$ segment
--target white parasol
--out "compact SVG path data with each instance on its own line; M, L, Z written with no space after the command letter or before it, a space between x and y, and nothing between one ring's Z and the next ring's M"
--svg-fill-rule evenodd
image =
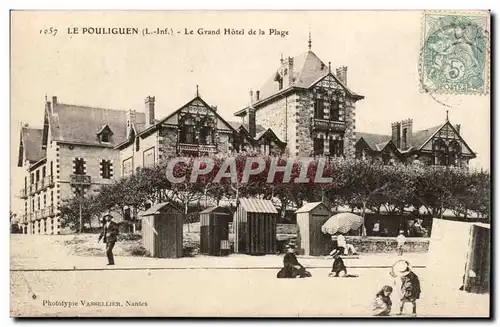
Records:
M321 231L325 234L330 234L332 235L338 232L344 234L351 230L357 230L363 225L364 221L363 217L352 213L339 213L331 217L325 222L321 228Z

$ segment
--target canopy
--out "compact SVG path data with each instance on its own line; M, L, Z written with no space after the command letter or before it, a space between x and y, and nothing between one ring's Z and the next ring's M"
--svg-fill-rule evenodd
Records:
M343 234L348 232L350 230L356 230L362 226L364 221L363 217L352 213L341 213L334 215L327 220L321 228L321 231L326 234L334 234L338 232Z

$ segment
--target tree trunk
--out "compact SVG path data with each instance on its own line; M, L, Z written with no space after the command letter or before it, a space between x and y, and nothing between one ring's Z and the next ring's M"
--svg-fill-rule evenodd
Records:
M185 201L184 215L186 219L187 217L188 219L188 209L189 201ZM190 224L189 219L187 222L188 232L191 232L190 227L191 227Z

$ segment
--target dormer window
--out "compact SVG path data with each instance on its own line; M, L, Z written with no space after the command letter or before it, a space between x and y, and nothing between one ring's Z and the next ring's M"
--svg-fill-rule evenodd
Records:
M110 143L111 135L112 137L113 133L110 128L107 124L103 126L98 133L97 132L100 142L105 143Z
M107 143L109 143L109 134L107 132L103 132L101 135L101 141Z

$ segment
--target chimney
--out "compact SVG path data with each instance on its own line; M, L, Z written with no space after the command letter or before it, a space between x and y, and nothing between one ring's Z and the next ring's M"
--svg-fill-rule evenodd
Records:
M457 124L456 123L455 128L457 131L460 136L460 130L461 124Z
M55 108L57 105L57 96L53 96L52 99L52 108Z
M145 100L145 109L146 123L146 127L148 127L154 125L155 121L155 97L153 96L147 96Z
M46 101L46 108L49 113L53 113L52 112L51 102L50 101Z
M347 66L341 66L337 68L336 69L336 75L339 80L345 85L347 86Z
M401 122L402 136L402 149L406 149L412 146L412 126L413 122L412 119L406 119Z
M397 122L391 124L392 130L392 135L391 139L394 144L395 144L397 148L401 148L400 136L401 132L401 123Z
M285 77L288 83L283 87L285 88L293 84L293 67L294 61L293 57L289 57L288 60L288 75L283 77L285 81Z
M248 131L251 136L254 137L256 136L256 117L255 109L253 106L253 92L254 91L250 90L250 105L248 109Z

